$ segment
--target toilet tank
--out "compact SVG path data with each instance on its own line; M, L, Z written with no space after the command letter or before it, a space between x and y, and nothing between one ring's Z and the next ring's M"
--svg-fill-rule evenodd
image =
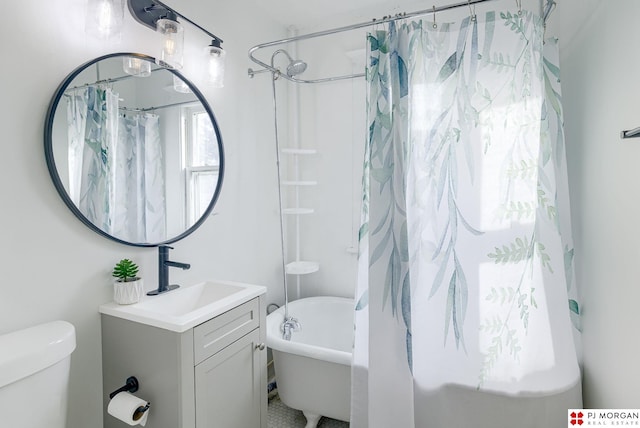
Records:
M0 426L16 428L66 428L66 420L70 356L76 345L74 326L66 321L53 321L0 336Z

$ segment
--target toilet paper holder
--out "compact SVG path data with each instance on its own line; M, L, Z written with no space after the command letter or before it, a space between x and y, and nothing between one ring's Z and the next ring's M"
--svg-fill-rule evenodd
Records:
M121 387L109 394L109 398L112 399L119 393L122 392L128 392L132 393L137 391L139 388L139 383L136 377L134 376L130 376L132 377L127 378L126 383L125 385Z
M133 393L139 390L139 382L135 376L132 376L126 379L126 384L109 394L109 398L112 399L120 392L126 392ZM150 404L148 401L145 406L140 406L136 411L133 417L136 421L150 408Z

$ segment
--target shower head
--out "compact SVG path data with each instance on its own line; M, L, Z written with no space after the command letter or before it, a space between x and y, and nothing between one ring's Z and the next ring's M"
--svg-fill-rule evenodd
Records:
M292 60L286 69L286 72L289 77L293 77L302 73L306 70L307 66L307 65L304 61L300 60Z
M302 73L307 69L307 63L301 60L294 60L287 51L283 49L280 49L275 51L272 55L271 60L271 66L274 67L274 58L278 53L282 53L286 55L289 61L289 63L286 68L286 73L288 77L293 77Z

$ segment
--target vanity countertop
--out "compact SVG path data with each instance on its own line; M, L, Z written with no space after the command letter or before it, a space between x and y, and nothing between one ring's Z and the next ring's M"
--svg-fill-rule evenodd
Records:
M105 303L98 308L100 313L180 333L188 330L256 297L266 293L266 288L262 286L231 281L213 280L182 287L157 296L150 296L144 295L138 303L127 305L121 305L114 302Z

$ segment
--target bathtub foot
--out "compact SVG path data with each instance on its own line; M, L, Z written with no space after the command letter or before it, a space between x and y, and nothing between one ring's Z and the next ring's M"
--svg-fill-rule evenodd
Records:
M316 428L318 423L322 416L321 415L317 415L303 411L303 413L307 421L305 428Z

